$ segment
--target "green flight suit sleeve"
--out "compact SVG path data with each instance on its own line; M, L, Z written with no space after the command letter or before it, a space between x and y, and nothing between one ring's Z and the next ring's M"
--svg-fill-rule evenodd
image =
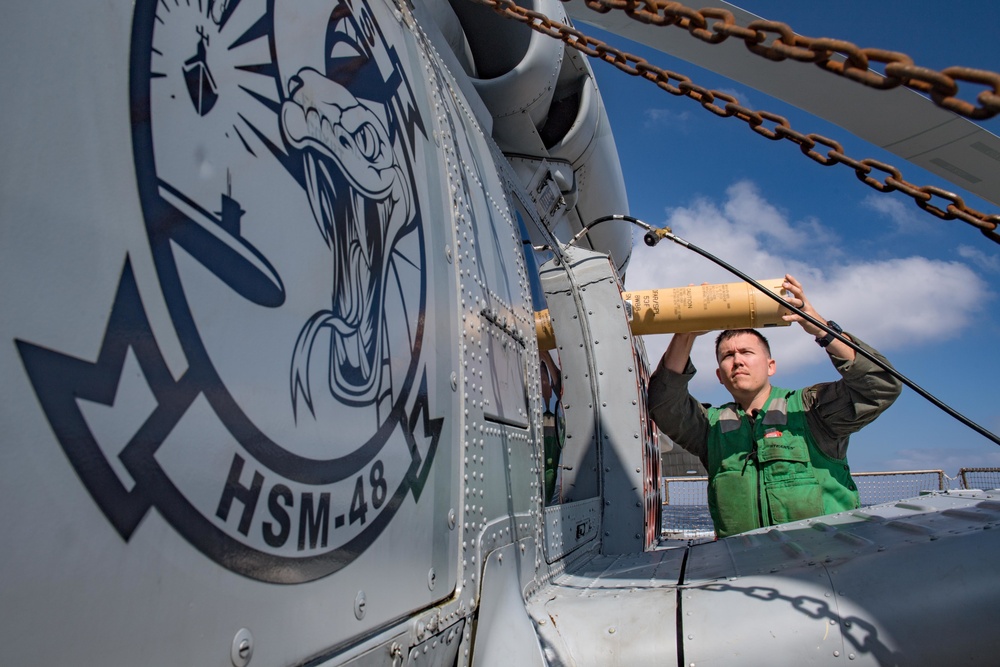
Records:
M830 355L831 360L842 377L839 381L813 385L803 390L803 402L811 432L821 450L830 457L841 459L846 457L849 436L871 422L894 402L901 392L903 384L865 357L858 354L853 362ZM848 334L852 340L862 348L888 365L886 358L852 334Z
M688 384L697 371L689 359L683 375L676 373L665 368L662 361L650 377L648 395L648 402L650 415L661 431L670 437L672 441L690 453L698 457L707 470L707 444L709 425L705 407L689 394Z

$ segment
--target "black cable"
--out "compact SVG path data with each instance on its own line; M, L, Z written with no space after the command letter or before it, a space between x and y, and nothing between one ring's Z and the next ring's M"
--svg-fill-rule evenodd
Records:
M630 216L618 214L613 214L600 217L587 224L575 235L571 238L567 245L572 245L589 232L590 229L604 222L615 220L623 220L631 222L642 222Z
M655 229L646 223L627 215L614 214L600 217L583 226L565 245L569 246L574 244L594 227L602 223L614 220L627 221L649 230ZM549 244L537 246L532 246L533 250L541 252L554 250Z
M585 227L574 239L580 236L591 226L609 219L617 219L630 222L646 230L643 241L650 247L655 246L661 239L666 238L706 258L752 285L767 296L847 345L927 400L960 422L1000 446L1000 437L955 410L899 372L853 342L795 306L779 295L766 288L755 280L726 262L703 249L677 236L668 228L656 228L631 216L625 215L615 215L597 219Z

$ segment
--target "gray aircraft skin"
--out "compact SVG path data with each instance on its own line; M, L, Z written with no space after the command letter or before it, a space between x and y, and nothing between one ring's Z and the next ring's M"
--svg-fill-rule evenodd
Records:
M600 224L575 244L567 243L589 220L629 211L612 133L587 59L559 42L464 1L322 0L109 0L101 2L16 3L1 25L3 125L0 209L3 296L0 521L1 662L5 665L387 666L829 664L870 665L993 664L1000 653L1000 492L951 492L788 524L700 544L660 544L659 444L646 410L647 361L641 339L632 335L620 293L632 235L624 223ZM534 312L549 310L557 349L538 351ZM565 21L559 0L538 0L533 9ZM554 437L564 440L560 456L545 452Z

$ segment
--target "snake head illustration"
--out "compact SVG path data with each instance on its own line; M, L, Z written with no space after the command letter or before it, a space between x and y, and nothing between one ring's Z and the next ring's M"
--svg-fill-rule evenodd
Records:
M357 189L376 199L388 193L397 177L396 163L387 132L380 118L370 109L361 103L344 87L314 70L302 69L290 82L290 99L283 104L281 111L282 127L290 144L297 149L311 149L335 161Z
M410 192L383 121L378 114L340 84L307 67L289 80L289 96L281 108L281 128L289 145L303 154L306 190L316 223L333 255L333 308L316 312L302 328L293 357L291 382L293 408L300 390L312 410L308 368L314 342L321 331L331 331L330 390L340 402L359 404L375 399L379 393L382 370L389 353L383 342L383 305L389 252L410 217Z

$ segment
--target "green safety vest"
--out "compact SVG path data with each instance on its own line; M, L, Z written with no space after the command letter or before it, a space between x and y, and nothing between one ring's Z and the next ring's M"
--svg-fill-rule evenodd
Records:
M754 420L734 403L709 409L708 466L708 499L710 512L719 538L761 527L859 508L859 496L846 460L829 457L819 449L809 429L800 390L793 391L772 387L769 397Z

